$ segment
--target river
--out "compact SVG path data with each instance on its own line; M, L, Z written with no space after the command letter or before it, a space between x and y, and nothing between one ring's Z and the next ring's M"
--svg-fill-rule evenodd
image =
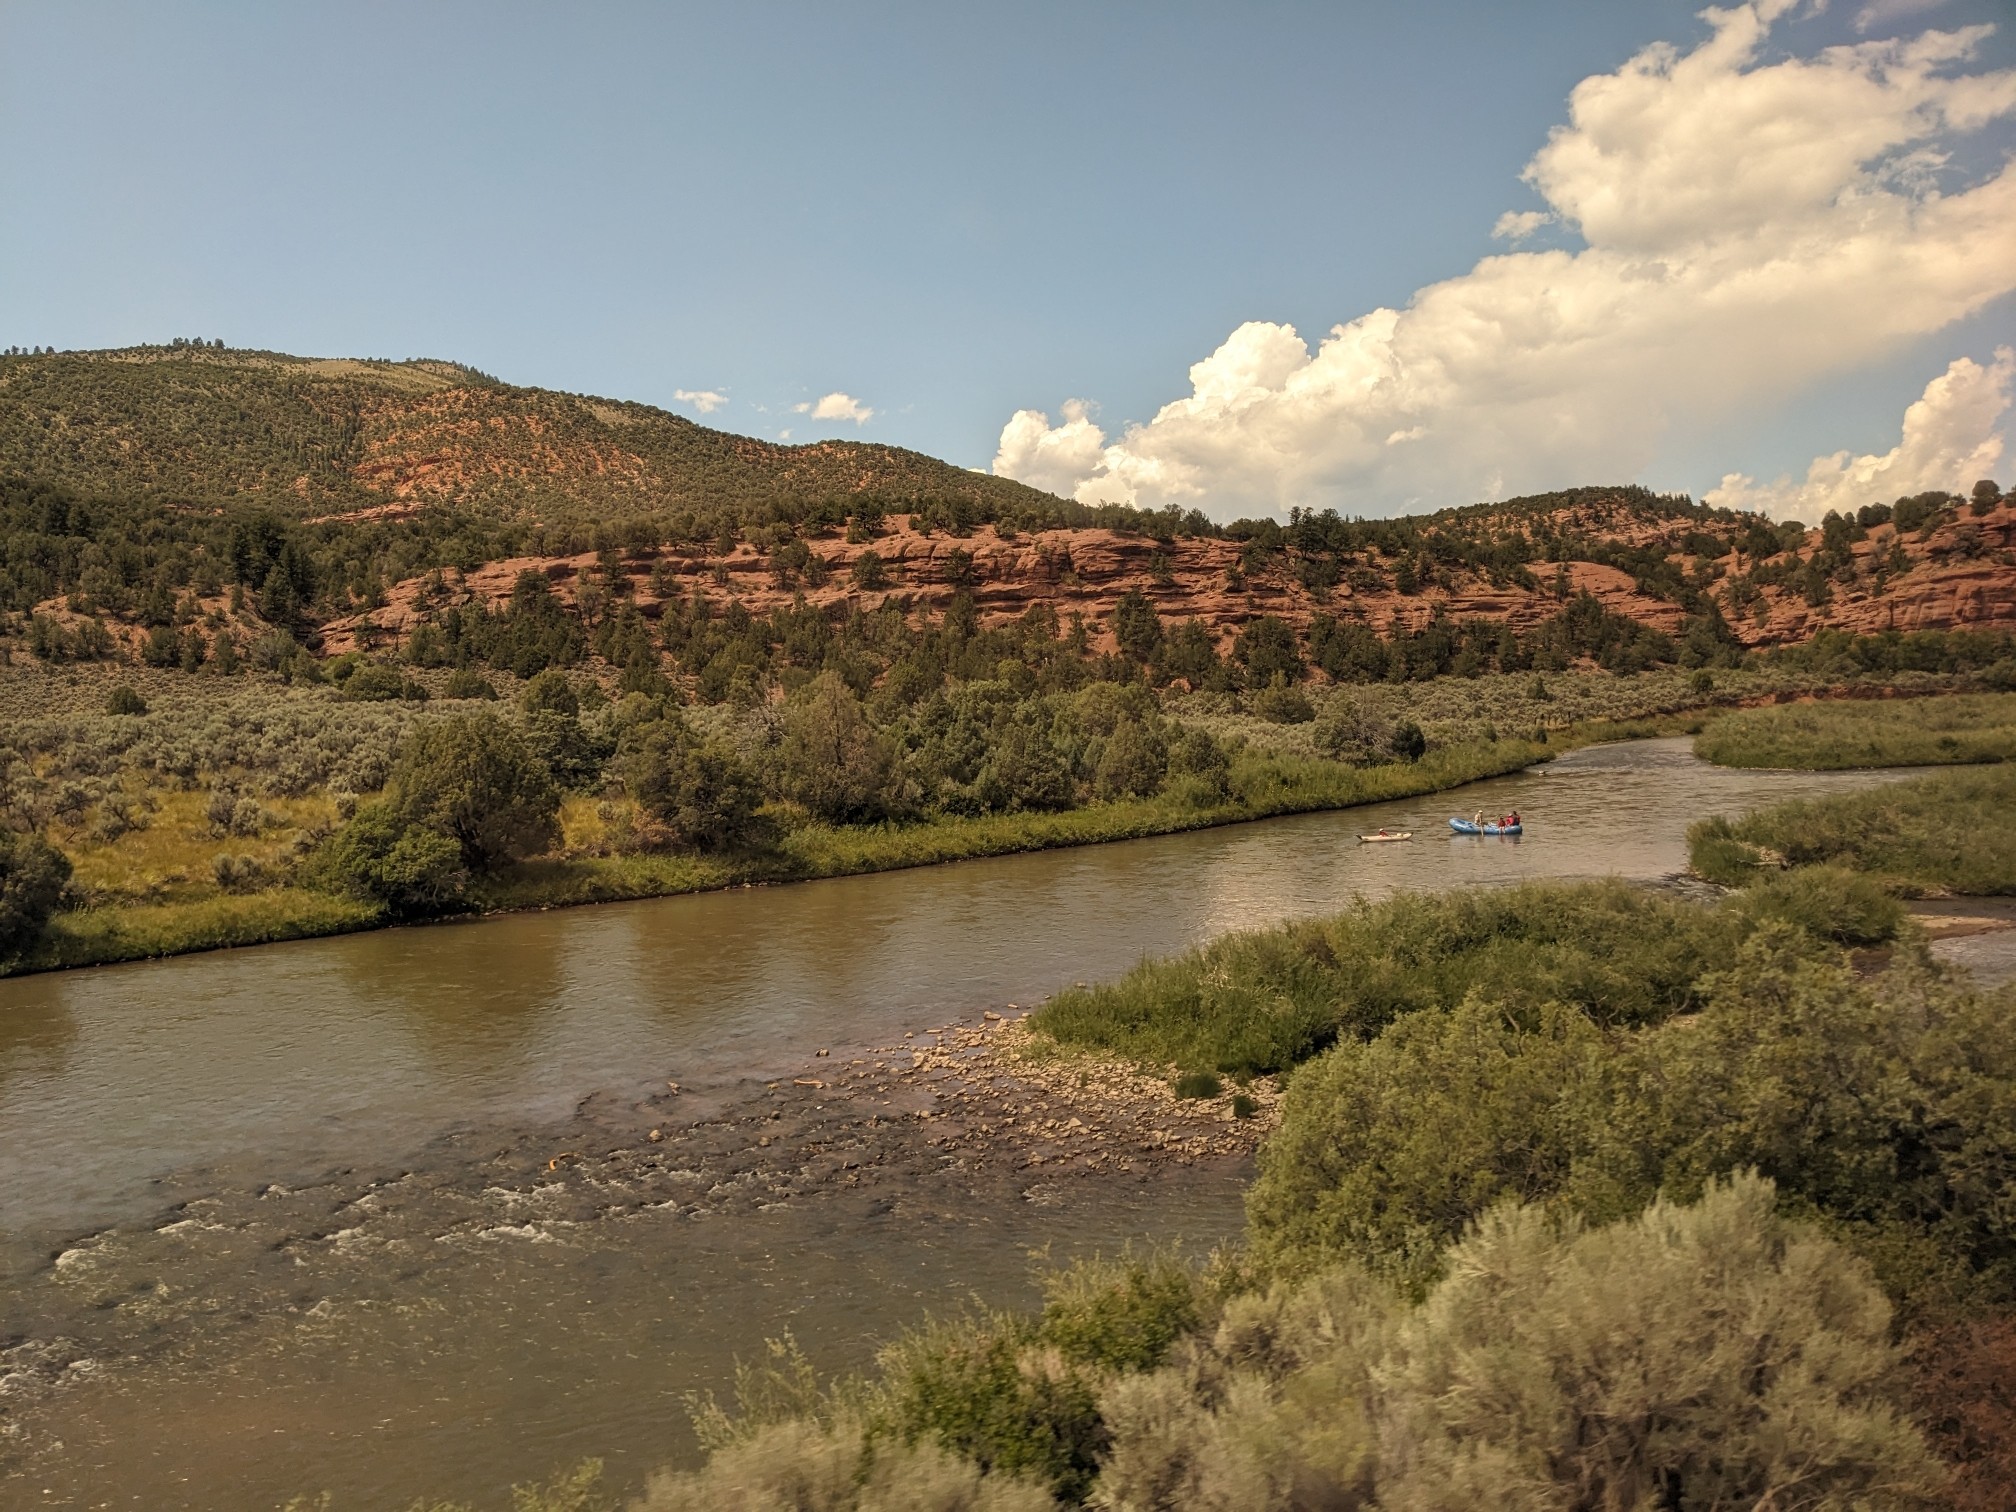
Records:
M1136 1242L1206 1246L1237 1234L1243 1169L1207 1169L1060 1188L897 1162L866 1185L763 1202L763 1172L693 1133L694 1162L624 1188L530 1183L567 1141L635 1142L672 1107L683 1129L748 1110L769 1084L836 1055L1105 975L1229 930L1333 910L1360 896L1554 877L1662 878L1685 866L1684 828L1698 816L1860 786L1890 775L1730 771L1694 760L1684 739L1584 749L1539 769L1440 796L1160 838L847 879L390 931L0 982L0 1506L268 1510L295 1493L333 1492L335 1510L401 1508L420 1495L502 1500L503 1488L585 1455L602 1455L619 1484L692 1450L683 1397L727 1384L735 1356L788 1329L823 1368L853 1367L921 1308L1031 1297L1030 1249L1063 1255ZM1529 823L1523 840L1452 839L1446 816L1519 808ZM1411 845L1359 846L1355 834L1381 826L1417 832Z

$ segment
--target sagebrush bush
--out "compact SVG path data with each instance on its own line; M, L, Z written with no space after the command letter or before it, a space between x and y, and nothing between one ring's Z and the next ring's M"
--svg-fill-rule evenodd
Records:
M1740 1175L1684 1207L1660 1201L1631 1221L1589 1231L1530 1206L1497 1207L1444 1260L1447 1278L1411 1310L1344 1273L1230 1306L1214 1335L1164 1372L1118 1380L1101 1402L1114 1437L1093 1500L1118 1512L1178 1507L1224 1512L1301 1508L1596 1508L1773 1506L1892 1512L1937 1506L1942 1470L1897 1401L1889 1306L1864 1266L1818 1231L1781 1218L1770 1183Z

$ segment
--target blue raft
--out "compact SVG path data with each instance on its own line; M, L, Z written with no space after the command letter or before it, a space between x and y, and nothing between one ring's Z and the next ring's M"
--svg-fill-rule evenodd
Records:
M1523 824L1517 824L1502 826L1494 822L1487 822L1481 825L1471 820L1452 817L1449 821L1451 829L1460 834L1493 836L1498 835L1520 835L1523 831Z

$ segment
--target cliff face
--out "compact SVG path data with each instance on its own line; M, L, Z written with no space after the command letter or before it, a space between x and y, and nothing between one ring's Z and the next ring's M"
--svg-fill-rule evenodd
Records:
M987 526L964 538L915 530L907 516L893 516L887 529L866 543L850 544L834 535L804 543L817 564L792 570L748 543L723 556L705 549L668 546L623 560L630 598L653 617L668 598L702 594L720 609L735 601L759 616L800 601L831 613L877 610L889 598L935 614L962 589L973 596L984 623L998 623L1046 605L1066 624L1081 615L1097 646L1112 648L1109 618L1120 597L1138 589L1170 623L1199 619L1223 642L1259 615L1277 616L1304 630L1319 613L1362 622L1386 635L1420 629L1435 618L1501 620L1522 631L1559 613L1566 599L1586 592L1620 615L1671 633L1686 619L1681 604L1648 590L1634 574L1599 560L1535 561L1524 586L1506 573L1439 567L1412 592L1399 591L1400 566L1369 551L1343 565L1327 588L1294 551L1255 553L1238 541L1190 538L1164 542L1105 530L1057 530L1003 537ZM1962 511L1924 536L1882 524L1850 548L1853 570L1837 569L1817 596L1796 581L1822 547L1820 532L1761 565L1738 549L1710 558L1682 547L1688 523L1587 518L1545 520L1554 532L1640 549L1654 548L1706 587L1739 638L1752 647L1799 642L1828 626L1866 634L1884 630L2016 629L2016 501L2006 500L1984 517ZM526 570L542 572L562 599L578 603L582 585L600 578L595 556L586 555L494 561L451 581L448 600L500 604ZM325 649L334 654L357 645L360 631L380 644L403 639L434 602L418 578L393 586L383 609L334 621L325 628ZM885 581L875 588L861 561L872 552Z

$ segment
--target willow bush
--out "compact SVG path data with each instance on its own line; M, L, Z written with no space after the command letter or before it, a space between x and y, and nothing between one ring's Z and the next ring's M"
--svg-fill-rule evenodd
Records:
M1718 764L1737 767L1833 770L1867 767L1945 765L2000 762L2016 757L2016 693L1991 693L1893 700L1854 699L1738 710L1717 717L1695 738L1695 754Z
M1841 866L1859 872L1891 890L1909 895L1938 890L1974 895L2016 894L2016 764L1936 773L1857 792L1773 805L1733 821L1719 816L1699 821L1688 831L1690 865L1708 879L1739 888L1769 877L1775 867Z

